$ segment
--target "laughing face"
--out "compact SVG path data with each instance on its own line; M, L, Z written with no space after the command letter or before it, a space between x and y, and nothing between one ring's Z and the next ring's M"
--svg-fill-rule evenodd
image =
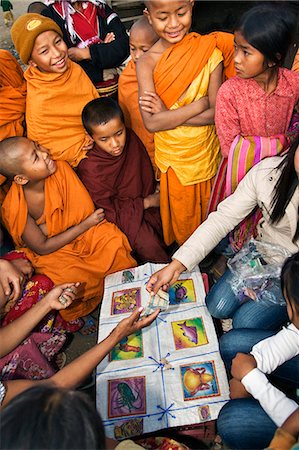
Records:
M148 17L150 23L158 36L169 44L174 44L181 41L190 30L192 19L192 9L194 1L192 0L151 0L148 4L148 11L145 12Z
M29 65L36 67L42 72L63 73L67 70L68 66L68 58L67 47L61 36L57 32L50 30L42 33L36 38L31 57L29 61Z

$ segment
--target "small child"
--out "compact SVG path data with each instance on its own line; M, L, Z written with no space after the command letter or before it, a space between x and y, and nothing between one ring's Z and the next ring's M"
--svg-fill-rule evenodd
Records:
M5 26L9 27L9 26L13 24L14 20L14 17L12 12L13 8L13 7L12 3L8 0L1 0L1 5L3 12L4 22Z
M103 290L103 279L109 273L135 266L135 261L130 255L131 249L126 237L114 225L104 220L103 209L96 210L88 193L70 166L64 161L53 161L47 150L36 142L22 137L7 138L0 143L0 172L14 181L2 205L3 221L14 241L16 247L24 252L37 271L50 277L56 285L66 280L80 282L83 288L78 298L67 310L63 310L61 314L65 320L72 320L87 315L100 303Z
M290 449L298 439L299 429L299 409L298 404L272 385L268 378L272 372L277 384L279 380L288 388L299 388L299 252L285 261L281 274L281 287L286 301L288 316L291 323L276 334L270 331L244 329L231 331L223 336L220 341L220 348L221 352L229 367L231 359L235 356L232 363L231 400L221 411L218 420L218 429L220 434L229 448L265 448L269 443L276 429L275 437L269 446L272 449ZM250 397L250 393L253 398L242 398Z
M134 23L130 30L130 49L131 59L121 74L119 79L118 94L118 100L125 117L125 124L134 131L143 143L149 155L155 171L156 169L154 153L154 135L145 128L139 107L138 86L136 71L136 63L142 54L146 52L156 43L159 38L148 21L146 17L143 17Z
M58 25L50 19L35 13L27 13L17 19L11 29L11 37L23 63L29 65L24 75L27 82L26 120L28 138L36 141L48 148L52 157L59 160L67 160L74 168L85 157L90 141L84 131L81 120L81 113L84 106L88 101L98 97L97 91L81 67L69 60L66 45L62 38L62 32Z
M162 227L159 210L159 193L155 192L156 185L150 159L142 143L133 131L125 128L123 112L113 99L102 98L91 101L84 107L82 115L83 124L87 132L95 142L95 147L87 154L88 158L81 161L78 167L78 175L89 192L96 208L104 208L105 219L116 224L127 236L139 262L148 262L165 263L169 261L162 235Z
M165 243L169 245L176 240L180 245L188 238L205 217L213 181L220 159L220 150L214 124L214 111L217 92L222 82L223 55L220 50L226 48L228 57L233 54L233 40L231 35L223 33L204 36L194 33L189 33L191 25L194 0L148 0L146 14L154 30L159 37L159 41L141 57L137 64L137 76L138 80L141 112L146 128L155 134L155 161L161 172L160 192L161 196L161 214ZM161 112L156 112L158 104Z

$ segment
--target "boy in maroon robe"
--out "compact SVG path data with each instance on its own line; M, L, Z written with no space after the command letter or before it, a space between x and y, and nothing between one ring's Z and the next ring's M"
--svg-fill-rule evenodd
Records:
M169 258L163 238L159 207L159 193L155 192L156 184L150 158L141 141L131 129L125 128L123 112L114 100L107 98L98 98L88 103L83 110L82 115L83 124L87 132L95 142L93 149L88 153L88 157L80 162L77 173L91 195L96 208L103 208L107 220L114 223L126 234L137 259L140 262L167 263Z

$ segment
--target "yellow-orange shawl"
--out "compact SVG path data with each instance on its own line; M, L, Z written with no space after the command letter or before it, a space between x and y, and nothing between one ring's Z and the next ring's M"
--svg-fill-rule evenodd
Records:
M23 71L15 58L6 50L0 50L0 130L0 141L8 137L24 135L24 119L26 100L26 82L23 75Z
M24 75L27 81L27 99L26 112L27 132L28 138L37 141L42 145L49 149L52 157L56 160L66 160L75 168L85 156L87 151L82 149L89 140L84 130L81 119L82 108L90 101L98 97L98 93L90 80L81 67L75 63L69 60L69 67L67 71L62 74L42 72L35 67L29 66Z
M48 255L39 255L27 248L22 240L22 236L25 226L28 213L28 209L22 186L13 183L2 206L3 220L18 249L22 249L31 261L37 272L46 274L57 284L67 282L81 282L83 287L82 297L74 302L67 310L61 311L62 316L68 321L85 315L94 309L101 300L103 289L103 280L106 275L136 265L135 260L130 256L131 248L125 235L113 224L105 221L93 227L62 248ZM87 191L75 173L65 161L57 162L57 171L45 180L45 199L44 214L36 223L46 223L49 238L54 236L81 222L94 211L94 205Z
M199 74L208 61L213 52L216 47L222 52L224 61L224 79L228 78L235 75L233 56L234 52L234 37L231 33L216 32L203 36L196 33L190 33L180 42L170 47L163 53L154 70L154 81L156 92L168 108L169 108L178 100Z
M155 168L154 155L154 135L145 128L139 107L138 94L138 85L136 71L136 65L131 59L120 76L118 86L118 100L125 117L126 126L132 129L140 139L144 145L149 155L154 168Z

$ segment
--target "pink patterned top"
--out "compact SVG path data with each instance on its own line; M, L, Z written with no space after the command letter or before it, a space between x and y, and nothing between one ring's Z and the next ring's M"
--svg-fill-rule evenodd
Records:
M267 94L254 79L243 79L237 76L234 77L225 82L218 91L216 103L215 123L220 142L222 153L224 157L228 156L230 147L234 139L237 135L248 136L258 136L269 137L279 134L283 134L287 131L294 108L298 102L299 98L299 74L284 68L280 68L278 75L278 83L274 92Z

